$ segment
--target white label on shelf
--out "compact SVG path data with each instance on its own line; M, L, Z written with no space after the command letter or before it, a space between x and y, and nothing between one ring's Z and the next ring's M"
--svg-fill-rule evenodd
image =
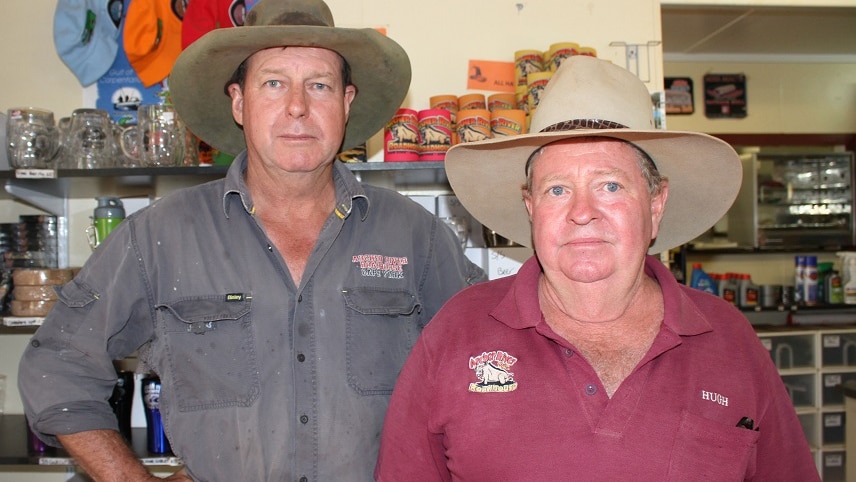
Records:
M2 321L3 326L7 326L11 327L16 326L40 326L45 318L41 317L20 317L8 316L2 318L3 322Z
M761 338L761 340L762 344L767 351L772 351L773 344L771 339L767 338Z
M835 414L828 414L824 415L824 427L838 427L842 426L842 414L837 413Z
M840 335L825 335L822 337L823 343L823 348L838 348L841 346Z
M60 466L67 466L74 465L74 462L72 458L56 457L39 457L38 461L39 465Z
M824 459L824 467L843 467L843 455L838 453L834 454L825 454Z
M173 456L164 456L162 457L145 457L140 459L142 464L148 466L154 465L163 466L182 466L183 462L180 458Z
M842 375L838 374L832 374L824 376L824 387L833 387L842 383Z
M57 174L56 170L52 169L35 169L30 168L26 169L15 169L15 177L19 179L53 179L57 178Z

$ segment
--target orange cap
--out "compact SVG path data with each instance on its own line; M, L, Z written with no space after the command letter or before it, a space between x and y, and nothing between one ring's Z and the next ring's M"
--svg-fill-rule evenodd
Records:
M174 63L181 51L181 25L183 12L177 12L172 9L172 0L136 0L131 2L126 13L123 40L125 51L130 64L135 71L145 87L149 87L167 78Z

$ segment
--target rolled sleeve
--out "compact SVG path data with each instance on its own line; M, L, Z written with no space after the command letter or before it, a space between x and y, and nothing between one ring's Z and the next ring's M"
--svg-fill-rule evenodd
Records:
M26 415L34 431L47 443L58 445L55 435L100 429L117 429L117 421L108 401L118 378L112 361L128 357L152 336L149 304L146 300L133 299L132 293L145 293L144 284L133 247L133 221L129 219L110 234L111 238L101 244L85 267L76 278L57 290L58 301L28 344L19 365L18 383ZM123 261L106 269L101 266L108 259ZM140 318L150 320L141 323Z

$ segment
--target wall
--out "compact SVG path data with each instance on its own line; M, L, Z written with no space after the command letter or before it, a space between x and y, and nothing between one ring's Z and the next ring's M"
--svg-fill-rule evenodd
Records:
M465 94L469 59L511 61L515 50L528 49L547 50L552 42L572 41L597 48L599 56L622 66L627 65L624 45L610 46L612 42L643 44L660 40L659 3L655 0L609 0L587 1L543 0L500 3L488 0L438 0L428 3L405 0L394 2L383 0L328 0L338 25L345 27L385 27L389 36L397 40L410 55L413 68L413 82L404 106L416 109L427 109L429 96L440 94ZM84 89L56 55L52 39L52 20L57 0L39 0L30 2L4 2L0 25L0 58L4 66L0 73L0 110L23 106L34 106L53 110L57 118L67 116L92 98L93 89ZM70 259L72 265L82 264L90 252L82 233L95 202L88 194L76 195L69 203ZM17 363L27 336L1 335L0 340L0 372L9 375L6 413L22 413L16 386ZM662 57L658 47L640 51L640 73L653 91L662 89ZM0 222L15 222L19 215L37 211L0 192ZM152 188L151 195L160 196L183 182L169 179ZM35 480L22 474L0 473L2 480ZM369 145L370 152L379 153L379 135ZM38 480L64 480L52 474ZM105 182L97 181L96 189ZM111 185L107 189L122 189Z
M695 112L690 115L671 115L667 117L667 127L672 130L695 130L714 134L731 133L798 133L805 134L828 133L856 133L856 63L738 63L672 62L668 61L663 63L666 77L690 77L693 81ZM707 73L746 74L747 117L740 119L708 119L704 114L703 78Z

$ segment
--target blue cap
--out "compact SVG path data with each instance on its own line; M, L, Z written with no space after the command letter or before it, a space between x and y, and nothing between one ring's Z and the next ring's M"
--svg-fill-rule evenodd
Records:
M59 56L75 75L83 86L87 86L95 82L108 72L116 57L119 48L118 39L124 5L122 0L58 0L54 18L54 43Z

